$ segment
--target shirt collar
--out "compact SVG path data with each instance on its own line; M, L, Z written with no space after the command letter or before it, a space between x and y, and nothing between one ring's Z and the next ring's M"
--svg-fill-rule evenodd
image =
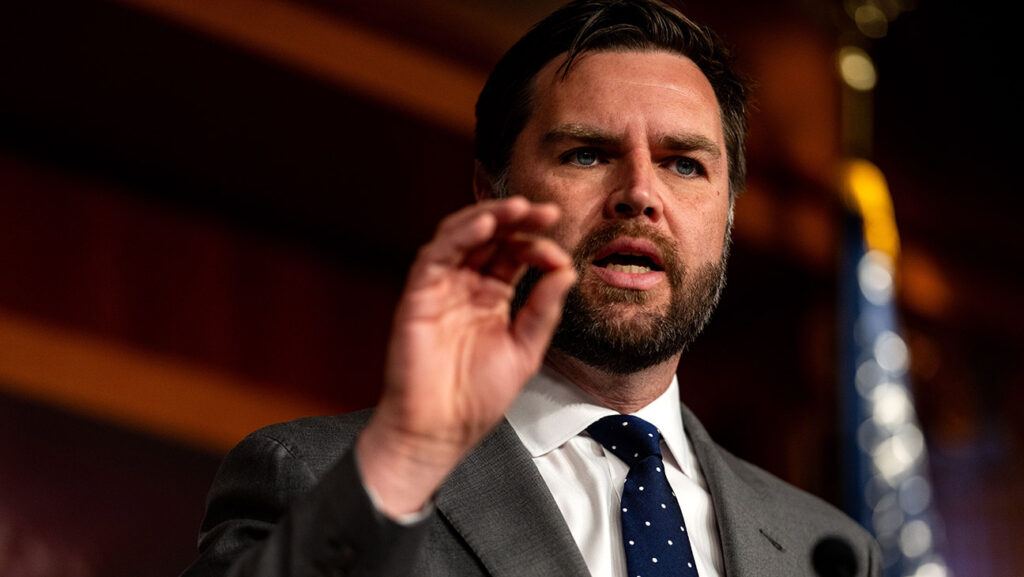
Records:
M565 377L545 364L528 382L506 414L507 419L533 457L537 458L561 446L582 432L593 422L603 417L618 413L599 404L597 400L574 385ZM665 444L685 474L693 478L698 478L688 440L685 434L680 407L678 378L674 376L664 394L633 414L657 426L662 434Z
M545 364L528 382L506 414L507 419L533 457L539 457L557 448L586 429L591 423L605 416L615 414L612 410L602 406L591 396L574 385L565 377Z

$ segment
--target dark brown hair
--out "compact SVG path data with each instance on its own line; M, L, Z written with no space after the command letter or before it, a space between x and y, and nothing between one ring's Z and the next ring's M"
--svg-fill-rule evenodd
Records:
M566 54L561 67L563 76L569 73L574 61L583 53L601 51L667 51L688 57L701 69L713 88L720 107L729 166L730 198L743 190L746 170L745 156L747 84L732 68L732 56L717 35L708 28L695 23L677 10L657 0L576 0L558 10L537 24L506 53L495 67L481 93L476 106L475 156L487 172L499 178L506 167L513 145L532 113L533 80L538 71L554 58Z

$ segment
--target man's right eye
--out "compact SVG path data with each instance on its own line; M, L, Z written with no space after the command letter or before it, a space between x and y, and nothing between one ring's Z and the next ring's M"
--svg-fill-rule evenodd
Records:
M589 167L597 164L599 160L599 156L597 151L592 149L576 149L570 151L563 155L564 160L573 164L584 167Z

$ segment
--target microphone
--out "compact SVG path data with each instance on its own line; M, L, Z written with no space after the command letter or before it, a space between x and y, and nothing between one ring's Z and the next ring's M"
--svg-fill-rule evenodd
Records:
M858 563L852 546L843 538L836 536L830 536L822 539L815 546L812 553L812 564L816 573L820 577L856 577L858 570Z

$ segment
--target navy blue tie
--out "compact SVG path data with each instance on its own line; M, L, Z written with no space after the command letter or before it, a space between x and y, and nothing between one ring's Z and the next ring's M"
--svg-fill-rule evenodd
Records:
M660 451L660 433L653 425L637 417L626 415L613 415L596 421L586 429L592 437L629 466L621 501L622 530L628 577L697 577L697 571L682 514L675 496L666 478Z

